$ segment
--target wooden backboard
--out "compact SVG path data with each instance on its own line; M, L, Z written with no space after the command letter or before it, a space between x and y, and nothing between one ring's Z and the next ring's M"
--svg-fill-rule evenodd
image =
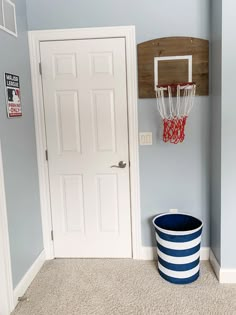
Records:
M156 96L155 89L156 83L161 84L188 82L190 77L192 82L195 82L197 87L196 91L196 95L209 95L209 41L203 39L188 37L166 37L145 42L138 45L138 72L139 94L139 98L155 98Z

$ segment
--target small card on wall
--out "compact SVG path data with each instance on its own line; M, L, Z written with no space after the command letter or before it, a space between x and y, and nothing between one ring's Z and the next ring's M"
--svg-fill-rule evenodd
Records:
M19 76L13 74L7 73L5 73L5 84L6 90L7 108L7 112L8 118L11 118L18 117L22 116L22 112L20 94L20 81Z

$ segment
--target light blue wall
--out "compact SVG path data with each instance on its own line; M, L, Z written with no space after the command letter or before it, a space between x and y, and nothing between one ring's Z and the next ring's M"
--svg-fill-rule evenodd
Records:
M222 1L223 5L222 14L222 150L221 154L222 172L222 189L221 204L222 210L221 219L222 223L221 252L221 266L224 268L236 268L236 251L234 250L236 242L236 231L235 227L236 219L236 190L235 186L236 178L236 151L235 138L236 128L235 119L236 115L235 96L235 83L236 64L235 60L236 52L236 42L235 37L236 21L235 17L236 3L232 0Z
M17 20L19 36L16 38L0 30L0 45L1 49L0 68L0 133L2 145L3 161L9 228L10 245L13 279L13 285L16 286L30 267L42 250L43 246L41 226L38 177L36 155L34 123L29 58L27 36L27 24L25 0L16 1ZM17 73L20 77L23 117L21 118L7 119L6 112L6 106L4 86L4 72Z
M211 138L212 142L211 159L211 214L210 218L211 226L211 248L220 264L221 260L221 113L222 91L222 0L213 0L211 6L211 22L211 49L212 89L212 109L211 113L212 117L212 121Z
M173 145L164 144L160 139L161 122L156 109L156 104L154 99L139 100L139 131L153 131L154 143L152 147L140 147L141 198L142 218L142 245L149 246L154 243L150 220L155 214L161 211L166 211L171 207L179 208L203 219L205 226L203 238L203 246L209 246L209 144L210 101L208 97L198 97L194 109L190 116L187 127L185 144ZM190 36L209 39L210 26L209 17L209 0L183 0L179 1L167 0L150 0L146 2L140 0L118 1L102 0L98 1L90 0L68 0L27 0L29 30L67 28L130 25L136 25L137 43L160 37L171 36Z
M136 25L137 41L140 42L161 36L185 35L205 38L209 38L209 0L183 0L179 1L167 0L149 0L145 2L142 0L119 0L121 1L104 0L97 1L91 0L72 0L68 1L64 0L26 0L28 12L28 24L30 30L60 28L108 26L131 25Z
M156 213L165 211L171 208L177 208L194 215L203 219L205 226L204 228L203 243L206 247L209 243L209 159L209 132L210 107L208 101L208 97L198 97L194 108L187 122L186 135L186 139L183 144L176 145L163 143L161 139L162 127L161 120L157 112L155 101L146 100L139 103L139 129L142 131L152 131L154 136L154 143L152 147L140 147L140 164L141 186L142 226L143 245L149 246L151 237L150 224L150 220Z

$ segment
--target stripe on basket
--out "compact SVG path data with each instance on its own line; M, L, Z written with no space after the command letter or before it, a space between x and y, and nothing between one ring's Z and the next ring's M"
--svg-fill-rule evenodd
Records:
M166 268L161 265L159 261L158 263L158 267L160 271L170 277L181 279L188 278L193 276L198 272L200 267L199 265L196 267L190 270L186 271L178 272L180 271L174 271Z
M184 264L185 263L179 264L174 264L167 262L159 257L158 260L161 265L166 268L170 270L177 271L187 271L192 269L196 267L199 263L199 258L196 260L190 263Z
M167 255L177 257L184 257L189 256L194 254L200 250L200 244L190 249L182 250L174 250L167 248L163 246L158 243L157 242L157 246L160 251Z
M168 248L176 250L183 250L192 248L198 245L201 241L201 236L191 241L187 242L182 242L184 243L177 242L177 243L173 241L173 242L166 241L162 239L156 233L156 239L159 244L167 248Z
M183 279L180 279L168 276L166 274L162 273L160 269L158 270L163 279L165 279L165 280L175 284L188 284L194 282L199 276L199 270L196 274L191 277Z
M202 228L198 231L194 233L187 235L173 235L167 234L162 232L156 228L155 229L156 233L160 236L159 237L163 239L164 240L172 242L187 242L191 241L196 238L200 236L201 236L202 230Z
M200 251L199 251L192 255L183 257L176 257L167 255L162 252L158 249L157 250L157 256L161 258L167 262L175 264L185 264L190 263L194 261L200 257Z

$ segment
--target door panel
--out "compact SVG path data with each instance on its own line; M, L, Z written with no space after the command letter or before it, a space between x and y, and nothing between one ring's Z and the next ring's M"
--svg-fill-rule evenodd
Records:
M112 174L108 175L97 175L97 205L99 221L99 232L119 233L119 214L118 207L119 209L118 190L118 180L116 174Z
M43 72L42 80L43 84L46 130L49 161L49 173L55 256L60 257L131 257L130 189L129 178L129 167L123 168L111 168L112 165L118 165L119 161L124 161L129 166L127 109L126 73L125 38L120 38L114 39L101 39L43 42L40 47Z
M85 216L84 211L83 185L83 177L80 175L66 175L61 178L62 184L62 192L64 200L63 204L64 208L64 218L65 226L64 228L65 232L84 232L84 220Z
M96 139L96 152L115 152L116 150L115 117L114 98L114 94L113 90L99 90L95 91L92 91L93 117L94 138Z
M75 152L81 153L80 125L79 114L79 110L78 95L77 91L60 91L56 93L56 105L57 127L57 137L59 146L58 149L58 153L61 154L66 151Z

